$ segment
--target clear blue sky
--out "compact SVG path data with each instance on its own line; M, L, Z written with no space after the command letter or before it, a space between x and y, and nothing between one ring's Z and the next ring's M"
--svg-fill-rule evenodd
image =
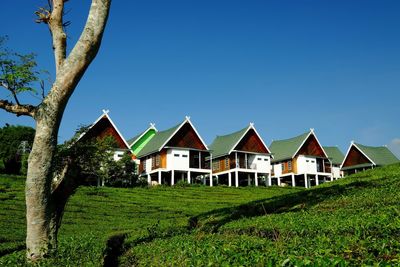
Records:
M209 144L215 136L237 131L253 121L266 142L295 136L313 127L323 145L338 145L345 153L351 139L367 145L389 145L400 156L400 0L334 0L235 1L201 0L114 1L100 52L76 90L67 107L59 133L60 141L70 138L79 124L90 124L100 115L103 108L111 110L110 114L124 136L130 138L147 127L151 121L161 130L177 124L189 115L205 141ZM43 1L1 0L2 13L0 35L10 35L9 46L18 51L37 53L40 67L55 74L49 34L46 26L35 24L33 12ZM73 22L68 29L70 47L78 38L89 8L89 0L70 0L66 5L68 12L67 19ZM0 123L34 125L31 118L18 118L0 111Z

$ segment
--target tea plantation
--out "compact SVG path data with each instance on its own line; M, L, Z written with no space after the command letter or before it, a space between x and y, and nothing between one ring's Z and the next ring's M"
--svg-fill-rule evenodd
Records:
M261 187L233 188L219 186L211 188L202 186L192 187L161 187L128 189L81 187L71 199L67 206L59 236L60 244L58 256L43 261L39 266L240 266L260 266L271 265L292 266L317 265L334 266L363 265L400 266L400 165L394 165L368 171L310 189L296 188ZM0 266L24 266L25 213L24 192L24 178L1 176L0 181Z

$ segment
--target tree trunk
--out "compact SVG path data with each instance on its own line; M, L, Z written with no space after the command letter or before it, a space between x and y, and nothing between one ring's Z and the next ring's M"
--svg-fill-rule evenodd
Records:
M60 117L56 112L48 112L49 107L46 107L47 111L39 113L36 118L36 132L32 149L29 158L29 165L26 183L26 201L27 223L27 235L26 242L28 259L33 261L48 256L51 252L56 250L57 238L56 240L57 228L54 224L56 205L52 199L52 177L53 173L52 166L53 158L57 143L57 139Z

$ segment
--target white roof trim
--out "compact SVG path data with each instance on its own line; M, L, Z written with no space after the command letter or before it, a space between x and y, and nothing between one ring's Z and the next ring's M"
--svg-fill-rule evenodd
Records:
M347 151L342 163L341 162L340 168L342 168L344 163L346 160L350 151L352 146L354 145L354 141L351 141L350 145Z
M182 128L185 123L189 123L204 146L205 146L206 150L209 150L208 147L203 140L190 120L190 117L186 116L185 119L175 131L174 133L170 135L170 136L158 150L159 151L161 151L172 138L174 136L175 136L178 131Z
M234 149L240 142L245 136L249 131L251 129L253 129L258 137L261 141L263 145L264 145L268 152L269 155L270 153L272 158L273 158L273 154L272 156L271 152L257 131L254 126L254 123L251 122L248 127L247 129L238 141L238 142L233 145L228 154L228 155L232 153Z
M157 132L159 131L156 128L154 123L150 123L150 125L139 137L138 136L136 140L129 145L129 149L130 148L145 135L148 131L153 129L154 130Z
M130 148L130 147L123 136L118 129L108 114L109 112L109 110L103 110L103 114L99 116L97 120L93 123L91 125L85 132L81 134L77 140L77 141L79 140L91 129L105 116L110 122L113 127L121 138L128 149L128 150L132 152L132 151Z
M309 133L306 138L305 137L303 141L296 151L292 156L292 158L294 158L305 143L307 141L311 134L314 136L317 141L318 144L321 148L325 156L325 157L329 159L329 158L323 147L319 141L315 133L313 128L311 128Z

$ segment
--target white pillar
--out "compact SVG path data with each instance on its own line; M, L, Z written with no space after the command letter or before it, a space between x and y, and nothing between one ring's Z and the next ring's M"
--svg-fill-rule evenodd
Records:
M315 179L317 187L319 184L319 176L317 175L315 175Z
M251 184L251 174L249 173L247 174L248 180L248 186L252 185Z
M258 187L258 174L256 171L255 176L255 186Z
M188 171L188 180L187 178L188 184L191 184L191 173L192 172Z
M173 186L175 182L175 176L174 178L175 174L175 172L173 169L171 172L171 186Z
M270 174L268 174L267 180L268 186L272 186L272 178Z
M235 186L238 187L239 185L239 180L238 171L236 171L235 174Z
M231 177L232 179L231 175L232 177L231 172L229 172L228 175L228 184L230 188L232 185L232 180Z
M213 179L212 172L209 173L210 181L210 187L214 186L213 185Z
M308 188L308 175L306 174L304 174L305 188Z
M279 187L281 184L281 179L280 181L281 177L277 177L277 183Z
M147 174L147 180L149 185L151 185L151 178L150 174Z
M333 181L333 175L331 175L330 178L331 181Z
M296 175L292 174L292 187L295 187L296 185L295 180L295 176Z
M162 178L161 171L158 171L158 182L160 186L162 183Z

